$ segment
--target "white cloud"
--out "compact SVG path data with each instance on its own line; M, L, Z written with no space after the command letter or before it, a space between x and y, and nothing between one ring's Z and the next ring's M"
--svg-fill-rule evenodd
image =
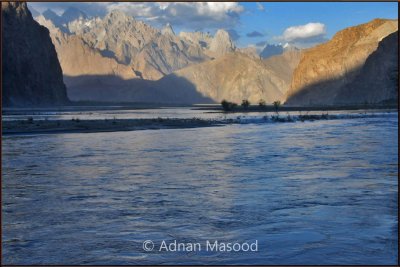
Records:
M265 11L265 9L264 5L258 2L256 3L257 5L257 9L261 11Z
M306 41L312 39L314 40L320 38L324 37L326 33L326 27L324 24L320 23L308 23L308 24L289 27L284 31L282 36L281 36L277 38L287 42Z
M209 28L230 28L236 26L240 19L240 15L244 10L243 6L236 2L108 2L86 3L32 3L29 4L42 13L47 7L56 10L63 10L70 6L74 6L92 16L103 16L107 13L112 10L118 9L127 13L138 19L150 22L154 24L162 25L169 22L174 26L179 26L193 30L199 30Z
M152 18L152 22L160 24L170 23L176 26L183 26L194 29L215 28L225 28L234 26L238 23L240 14L244 9L240 4L233 2L164 2L162 3L115 3L108 5L107 10L117 9L121 9L137 18L145 20L148 18Z

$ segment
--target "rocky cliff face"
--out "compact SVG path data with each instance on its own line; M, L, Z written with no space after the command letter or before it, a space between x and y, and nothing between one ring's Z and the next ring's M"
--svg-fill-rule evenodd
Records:
M346 95L350 99L348 90L343 90L359 74L367 58L378 46L379 41L397 29L397 21L384 20L380 19L341 31L329 42L304 51L288 46L269 46L277 49L277 55L261 60L255 48L237 48L227 32L219 29L214 36L200 32L182 32L177 36L170 24L159 30L133 18L120 11L112 11L103 18L88 18L78 10L69 10L65 16L76 19L62 25L67 31L61 29L42 16L36 17L39 22L49 28L64 73L68 91L74 100L123 101L161 102L178 103L200 103L219 102L223 99L238 102L247 99L254 103L262 99L268 102L287 99L287 103L299 105L322 104L334 104L343 98L340 94Z
M354 78L360 71L369 55L376 50L380 41L384 38L398 29L398 24L397 20L390 20L376 19L368 23L348 28L339 32L328 42L309 49L305 51L299 64L294 72L290 90L287 97L286 104L303 105L327 105L334 104L338 92L354 79Z
M51 41L48 30L33 20L32 16L27 7L26 3L18 2L2 2L3 29L2 52L2 75L3 85L2 100L3 106L39 106L62 105L68 103L68 100L64 83L61 69L54 46Z
M192 45L185 42L180 38L175 35L171 27L164 28L163 33L157 35L148 43L142 48L135 58L132 59L131 64L135 70L139 72L144 79L153 80L157 80L166 75L190 65L198 63L208 59L208 58L203 52L200 46L196 45Z
M282 54L284 51L284 49L282 45L279 45L267 44L263 49L260 54L260 57L264 59L266 59L270 57Z
M286 95L289 89L291 84L293 73L300 61L302 53L302 50L296 49L287 49L283 54L272 56L268 58L263 60L263 61L267 68L273 72L276 77L279 77L282 82L279 86L282 93ZM282 101L284 100L284 96L278 100Z
M118 79L114 76L70 77L66 77L66 82L70 85L69 92L72 100L112 101L172 103L182 103L186 104L197 103L217 103L224 99L239 103L244 99L249 99L253 104L262 99L269 103L278 100L282 101L290 84L292 72L300 58L300 51L288 51L281 55L273 57L263 61L239 52L229 53L219 58L190 66L165 76L159 80L155 81L140 79Z
M47 20L42 16L36 18L39 23L45 26L49 29L52 40L57 52L64 76L73 77L95 75L99 76L102 75L113 75L123 79L130 79L138 77L133 70L133 69L128 66L119 63L113 58L104 57L99 51L90 47L77 35L70 35L63 32L53 25L51 21ZM69 86L68 81L66 81L66 85Z
M379 44L378 48L368 57L364 65L352 81L339 91L334 102L337 104L351 104L374 103L390 102L397 103L398 93L398 31L384 38Z
M261 59L260 55L259 55L256 47L247 47L243 48L238 48L237 51L255 59Z
M213 41L213 36L207 33L197 31L195 32L181 32L179 33L179 37L180 37L186 41L194 45L198 45L202 48L205 49L209 49L212 39Z
M273 70L271 70L260 60L255 59L239 52L225 54L219 58L179 70L170 75L166 76L159 81L158 86L180 91L181 92L192 87L196 89L201 95L216 102L222 101L223 99L239 103L244 99L248 99L251 103L258 103L259 99L263 99L267 102L271 103L276 100L282 99L284 92L280 91L286 81L275 75Z
M234 52L236 49L235 45L231 39L229 33L226 31L221 29L216 32L216 33L210 44L209 50L213 53L214 57L218 57L226 54L232 52Z
M78 20L73 21L68 24L68 31L79 37L89 47L95 50L99 50L102 56L115 59L118 63L131 67L140 78L151 80L156 80L174 71L192 64L200 62L208 59L199 45L192 44L175 35L171 25L167 25L161 31L150 26L129 16L123 12L115 10L106 15L103 19L96 18L90 19L84 19L80 16ZM64 54L62 50L58 50L59 54Z

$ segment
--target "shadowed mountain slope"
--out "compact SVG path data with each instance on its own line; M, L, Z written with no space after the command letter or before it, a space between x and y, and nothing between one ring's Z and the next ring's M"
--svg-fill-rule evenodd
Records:
M69 102L67 96L61 69L54 46L51 41L48 30L34 21L30 12L27 7L26 3L14 2L2 2L2 48L2 100L3 106L39 106L62 105Z
M378 48L368 57L364 65L354 79L338 92L334 102L338 104L378 103L380 102L387 101L396 102L398 97L398 46L398 31L384 38L379 44Z
M331 105L338 101L337 95L342 89L356 77L370 54L376 50L380 41L384 38L398 29L398 20L393 20L376 19L367 23L345 29L339 32L328 42L309 49L305 50L298 66L294 72L290 90L289 90L286 103L296 105Z

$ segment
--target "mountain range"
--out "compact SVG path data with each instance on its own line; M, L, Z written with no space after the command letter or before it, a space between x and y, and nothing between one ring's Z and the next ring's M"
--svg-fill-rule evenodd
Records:
M329 41L308 49L301 49L288 45L266 45L260 53L255 47L238 48L226 30L220 29L213 35L199 31L175 33L172 25L168 24L159 29L137 20L121 11L115 10L110 12L102 18L92 18L76 8L69 8L60 16L48 9L41 14L35 12L35 20L46 28L57 54L55 61L59 62L69 98L74 101L85 100L90 101L168 103L216 103L224 99L238 103L247 98L253 103L263 100L269 103L279 100L288 105L328 105L390 102L397 98L398 57L397 20L378 19L340 31ZM17 28L3 28L11 33L4 34L10 43L20 40L22 33L17 34ZM26 5L20 5L26 17L31 17ZM46 72L46 67L39 63L34 67ZM47 42L33 36L28 36L36 42ZM3 89L7 99L11 89ZM25 91L22 85L13 91ZM31 52L35 56L39 56L39 52ZM32 20L30 24L39 26ZM55 56L50 52L47 57ZM11 17L16 14L8 12Z

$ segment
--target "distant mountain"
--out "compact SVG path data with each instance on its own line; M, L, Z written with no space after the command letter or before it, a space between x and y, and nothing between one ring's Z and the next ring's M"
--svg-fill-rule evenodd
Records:
M63 13L61 17L63 22L64 23L66 24L72 21L80 19L87 19L88 17L88 15L84 12L78 9L73 7L68 7Z
M53 10L49 9L48 9L42 13L43 17L47 20L51 21L54 25L62 31L65 32L70 32L68 28L68 24L73 21L80 20L86 20L88 19L88 15L82 11L78 9L73 7L70 7L65 10L61 16L57 15Z
M202 49L198 46L191 45L182 41L181 39L170 32L156 35L148 44L147 43L131 61L131 66L140 74L142 78L150 80L157 80L171 73L176 70L178 70L190 65L199 63L209 59L203 52Z
M77 35L71 35L63 32L58 28L54 26L50 20L46 20L43 16L38 16L37 20L40 24L45 26L50 30L52 40L58 53L58 57L65 77L64 80L69 89L78 85L83 87L85 82L92 83L91 79L97 79L97 86L103 83L108 84L108 82L104 80L111 76L114 76L125 80L139 78L138 76L131 67L119 63L113 58L105 57L97 50L90 47Z
M4 2L2 5L2 19L3 17L2 30L2 102L4 107L13 106L47 106L62 105L69 102L67 97L66 88L63 82L62 71L58 60L56 51L51 41L48 30L34 21L30 12L25 2Z
M209 49L214 57L218 57L235 51L236 47L229 34L226 30L220 29L219 29L213 38L210 43Z
M246 47L244 48L238 48L237 51L247 55L247 56L251 57L255 59L260 59L260 55L259 55L256 47Z
M163 33L161 34L168 35L173 35L174 37L175 33L170 23L167 23L164 28L163 28L161 32Z
M273 72L275 76L280 78L284 82L279 85L281 90L286 96L286 94L290 87L294 70L295 70L299 63L302 55L302 50L296 49L286 49L283 53L279 55L272 56L266 59L263 59L264 64ZM278 100L284 101L284 97Z
M279 55L283 53L284 51L284 49L282 45L267 44L263 49L260 54L260 57L264 59L266 59L272 56Z
M184 68L164 77L156 83L158 87L169 88L173 93L175 89L180 92L194 88L203 96L216 102L220 102L224 99L238 103L247 98L250 102L255 103L262 99L270 103L283 98L285 92L281 91L282 86L287 82L278 77L263 61L255 59L239 52L232 52L213 60ZM181 101L187 102L191 99L181 99ZM179 98L179 94L174 94Z
M392 20L376 19L367 23L345 29L339 32L328 42L309 49L305 50L298 66L294 72L290 90L289 90L286 103L296 105L329 105L334 104L342 98L337 95L355 79L362 69L367 59L378 47L380 41L390 34L398 30L398 20ZM354 98L351 100L359 103L364 101L362 97L358 102ZM364 87L367 91L363 94L369 94L368 88ZM375 100L380 100L380 97Z
M175 71L186 67L190 65L195 64L215 58L236 50L235 46L228 33L224 30L218 30L214 37L201 33L192 33L176 35L171 25L167 24L162 30L159 30L139 21L119 10L114 10L109 13L102 19L96 18L88 19L82 16L66 24L69 33L78 36L89 48L99 51L102 56L114 59L120 64L129 66L138 77L150 80L156 80ZM60 55L64 54L63 49L70 49L66 43L62 46L56 46L57 50ZM76 9L76 14L80 14ZM63 59L60 64L64 64Z
M62 18L53 11L51 9L47 9L42 13L43 17L50 21L57 27L62 28L64 29L63 24L63 22Z
M206 50L210 48L211 41L213 40L213 36L212 36L208 33L206 33L197 31L195 32L180 32L179 36L187 42L188 42L194 45L198 45L202 48Z
M380 20L350 28L338 33L331 41L312 48L301 50L290 44L280 45L267 45L259 56L255 47L237 48L227 30L220 29L213 36L208 33L198 32L182 32L177 35L169 23L161 29L157 29L118 10L113 10L103 18L89 18L76 9L64 12L65 16L73 20L62 25L65 31L43 16L35 18L42 24L49 28L64 72L64 77L69 93L74 100L165 102L172 103L202 103L219 102L224 99L236 102L247 99L254 103L262 99L268 102L279 100L298 105L323 104L332 104L338 102L341 94L348 94L345 85L350 83L364 64L366 59L378 46L379 41L397 29L396 21ZM49 11L47 15L54 18L54 14Z

